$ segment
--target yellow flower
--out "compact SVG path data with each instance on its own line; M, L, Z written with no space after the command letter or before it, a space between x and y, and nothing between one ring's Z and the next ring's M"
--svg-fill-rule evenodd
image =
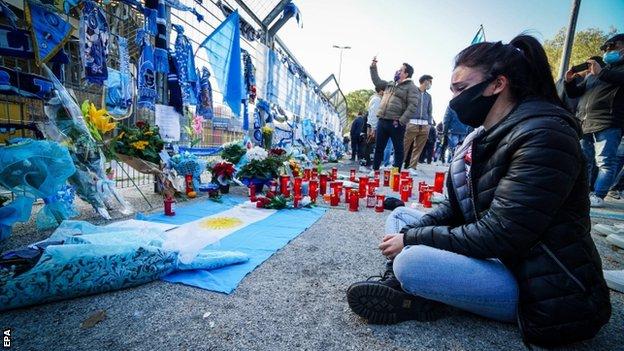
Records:
M266 125L262 127L261 130L263 134L270 134L274 131L273 130L270 126Z
M89 122L96 127L98 131L102 132L103 134L108 132L112 130L116 127L117 123L115 122L110 122L110 117L105 109L97 110L94 104L91 103L89 108L88 115Z
M150 142L144 141L137 141L130 144L136 149L139 150L144 150L145 148L149 143Z
M117 139L122 139L125 134L125 131L122 131L117 137Z
M143 134L150 136L153 135L153 131L148 131Z

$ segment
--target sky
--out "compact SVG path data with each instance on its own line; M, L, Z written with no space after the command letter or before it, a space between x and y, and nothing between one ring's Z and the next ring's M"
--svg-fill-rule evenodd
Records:
M451 95L449 88L454 56L470 43L482 23L485 29L486 40L508 42L516 35L525 31L542 41L553 38L560 28L567 26L571 7L571 0L387 0L294 0L302 15L302 28L298 27L294 20L289 21L277 34L317 82L321 82L332 73L338 77L339 65L339 51L331 45L351 46L352 50L344 50L340 81L344 93L359 89L373 89L368 68L373 57L377 55L379 71L382 78L390 80L403 62L411 63L415 70L414 77L416 82L421 75L430 73L434 78L431 93L433 101L433 113L435 121L441 121ZM612 26L624 33L624 0L582 0L577 25L577 31L592 27L608 31Z

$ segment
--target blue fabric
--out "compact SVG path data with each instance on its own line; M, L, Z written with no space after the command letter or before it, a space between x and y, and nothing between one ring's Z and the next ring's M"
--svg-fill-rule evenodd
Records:
M208 36L200 46L205 48L214 75L224 97L224 101L231 109L235 116L240 116L241 112L241 102L243 98L243 77L241 57L239 21L239 13L235 11L218 27Z
M104 11L92 1L86 1L83 6L80 23L80 43L82 62L85 79L92 84L102 85L108 76L107 67L106 63L108 54L109 28Z
M155 82L156 82L154 62L154 49L144 37L143 42L142 53L139 62L138 89L138 95L137 106L140 108L145 108L153 110L155 108L156 90Z
M63 46L70 37L73 30L71 24L65 21L49 7L38 2L32 1L27 1L25 12L27 21L30 25L31 29L32 37L34 41L34 48L36 59L39 64L44 63L51 59Z
M197 105L197 97L191 83L197 81L197 77L193 51L192 46L188 38L183 34L184 30L182 26L176 25L172 25L178 34L177 35L174 47L176 65L178 72L178 77L184 104L193 105Z
M498 259L477 259L422 245L406 246L399 255L394 259L393 270L403 289L408 293L436 301L489 318L501 321L512 322L516 320L516 311L518 300L518 286L512 273ZM390 214L386 221L386 233L398 233L405 225L415 223L425 214L412 208L399 207Z
M448 107L447 108L443 120L444 130L449 133L460 134L464 135L464 137L470 133L474 129L462 123L459 119L455 111Z
M214 115L213 102L212 88L211 84L209 80L210 76L209 70L205 67L203 67L200 81L199 86L199 93L197 99L197 105L196 114L203 117L204 119L209 120L213 119Z
M581 147L587 162L588 179L592 179L592 166L594 159L598 168L598 175L594 184L594 192L597 197L604 198L615 180L618 164L617 152L622 136L622 130L619 128L610 128L599 132L587 134L585 134L581 140Z
M278 103L280 70L281 66L279 62L276 51L272 50L269 50L268 76L267 89L267 100L272 103Z
M173 273L161 279L166 281L185 284L198 287L203 289L227 293L233 292L243 278L277 251L317 221L325 212L326 208L314 208L310 209L281 210L261 221L252 224L233 233L222 239L218 243L207 246L207 250L219 250L240 252L246 254L249 258L249 262L209 271L205 270L198 270ZM159 214L142 217L141 219L162 223L181 224L196 220L228 209L235 204L243 202L246 198L231 196L223 198L224 203L200 202L190 205L176 208L176 215L172 217Z

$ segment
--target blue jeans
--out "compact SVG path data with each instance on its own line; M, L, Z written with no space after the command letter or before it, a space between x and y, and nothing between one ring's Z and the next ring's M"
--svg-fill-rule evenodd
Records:
M422 245L406 246L399 255L394 259L393 270L403 289L408 293L439 302L488 318L505 322L515 322L518 299L518 288L516 280L510 271L497 259L478 259ZM397 233L403 226L416 222L424 213L417 210L403 207L399 207L390 214L386 221L386 233Z
M611 128L598 132L585 134L580 142L588 167L588 178L591 179L592 171L592 165L594 158L598 169L598 173L594 185L594 192L597 197L604 198L612 185L617 174L618 160L617 153L622 137L622 130L619 128Z
M389 140L386 145L383 155L383 165L384 167L388 167L390 164L390 160L391 154L393 149L391 141Z
M618 164L616 170L616 176L613 183L614 183L610 190L619 191L624 190L624 176L623 178L624 172L624 137L620 143L618 147L617 154Z

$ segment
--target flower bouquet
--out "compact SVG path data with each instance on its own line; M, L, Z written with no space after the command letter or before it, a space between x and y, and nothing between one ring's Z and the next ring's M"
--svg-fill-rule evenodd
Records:
M245 156L247 163L244 164L238 172L237 176L244 184L248 186L252 183L256 185L256 190L260 192L264 184L278 176L280 167L284 161L286 157L285 155L277 156L279 155L271 154L262 148L257 146L248 150Z
M185 130L189 136L190 140L190 146L193 147L199 143L202 139L203 125L202 127L203 118L197 115L193 116L189 116L188 121L189 121L188 125L184 126Z
M159 152L164 148L164 143L160 136L158 126L151 127L146 121L137 121L134 127L121 126L121 131L115 139L115 153L138 158L156 165L160 164L160 159Z
M272 144L273 132L273 128L267 125L266 125L261 128L261 129L263 137L263 145L266 150L270 149Z
M233 178L235 171L234 165L232 163L225 161L213 164L210 169L212 176L212 182L218 184L220 188L221 192L225 194L229 192L230 183Z
M222 146L221 157L226 161L230 162L234 164L238 164L242 157L246 154L246 150L241 141L236 141L238 142L233 142L227 143Z

